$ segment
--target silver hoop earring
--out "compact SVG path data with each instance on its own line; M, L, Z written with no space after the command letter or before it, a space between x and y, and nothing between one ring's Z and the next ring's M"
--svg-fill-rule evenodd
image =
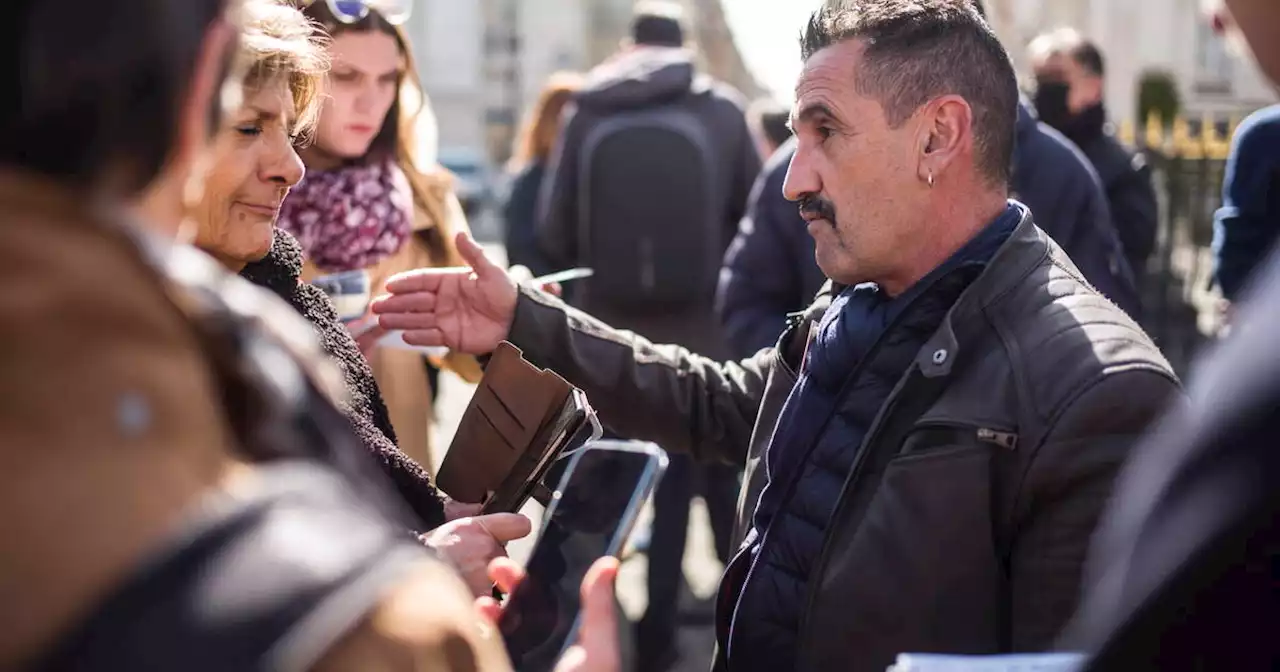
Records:
M927 182L929 187L932 188L934 185L934 175L931 173L928 174Z

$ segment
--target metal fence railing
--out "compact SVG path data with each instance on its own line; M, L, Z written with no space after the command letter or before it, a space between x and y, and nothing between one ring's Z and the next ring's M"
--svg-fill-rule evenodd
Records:
M1196 121L1178 118L1168 127L1157 118L1151 118L1139 138L1131 127L1119 129L1121 139L1145 153L1153 170L1153 177L1160 205L1160 221L1156 248L1146 269L1137 269L1144 300L1143 324L1179 373L1185 374L1197 351L1216 331L1218 319L1215 294L1211 289L1211 246L1214 213L1220 205L1224 165L1230 147L1229 138L1238 122L1234 120L1226 123L1207 119Z

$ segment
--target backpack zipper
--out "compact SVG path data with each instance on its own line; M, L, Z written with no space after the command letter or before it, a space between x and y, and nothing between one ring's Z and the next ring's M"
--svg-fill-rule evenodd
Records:
M656 285L656 271L654 263L653 244L652 240L647 237L643 237L640 242L640 268L641 276L640 281L641 285L647 293L652 293Z

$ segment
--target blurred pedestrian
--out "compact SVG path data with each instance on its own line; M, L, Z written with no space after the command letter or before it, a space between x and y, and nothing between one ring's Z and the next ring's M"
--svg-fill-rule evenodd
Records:
M472 244L461 248L473 268L407 274L389 283L392 296L373 305L387 328L405 328L408 341L486 353L508 338L535 364L555 371L583 389L614 430L707 460L725 459L748 465L740 521L746 537L722 579L717 605L718 670L885 670L902 651L990 653L1047 650L1075 608L1085 553L1119 467L1148 425L1181 391L1169 365L1136 322L1095 290L1008 190L1020 93L1007 52L971 5L953 0L843 0L815 12L802 37L803 68L793 118L798 144L783 191L799 203L829 285L771 348L745 360L715 360L622 331L514 280Z
M1280 258L1273 255L1238 299L1232 337L1197 366L1189 405L1177 405L1137 451L1117 483L1116 497L1106 513L1090 558L1081 608L1061 646L1092 653L1086 670L1276 670L1280 652L1280 544L1280 451L1275 450L1280 428L1280 359L1274 350L1275 334L1280 328ZM1273 85L1280 85L1280 4L1270 0L1225 0L1226 18L1233 43L1243 38ZM1245 161L1236 163L1237 180L1264 182L1275 177L1268 165Z
M1236 128L1225 169L1221 207L1215 214L1213 246L1215 282L1228 306L1242 298L1246 287L1257 269L1261 267L1280 236L1280 105L1267 107L1252 114Z
M745 357L774 344L785 325L788 314L805 309L826 280L814 260L814 241L804 230L803 221L794 204L783 197L782 186L796 145L792 141L769 161L753 189L748 212L724 261L717 298L717 313L737 356ZM1105 194L1088 160L1061 134L1037 120L1029 102L1020 99L1016 125L1011 194L1032 209L1038 225L1058 243L1093 286L1132 316L1138 314L1140 303L1134 280L1110 217ZM973 2L976 9L985 16L982 2Z
M1031 42L1029 49L1036 78L1035 106L1040 119L1061 132L1083 151L1095 168L1105 189L1114 226L1120 237L1128 263L1139 284L1145 276L1148 260L1155 245L1159 213L1150 169L1144 155L1125 148L1116 137L1114 127L1109 122L1104 100L1105 86L1105 60L1098 46L1073 29L1065 28L1041 35Z
M567 288L572 302L607 320L649 338L720 356L728 353L712 309L720 262L744 212L749 188L760 168L760 158L745 115L743 97L729 86L698 72L685 38L687 28L680 5L670 2L643 2L636 5L629 39L616 57L592 70L565 119L560 141L545 178L537 240L553 267L588 266L595 274ZM691 498L700 492L710 512L717 556L727 562L739 481L738 469L725 465L698 466L688 457L674 456L656 493L648 552L648 607L637 627L639 666L644 672L669 668L676 656L678 605ZM627 421L603 416L606 426Z
M766 160L773 156L792 136L788 122L790 111L788 106L772 98L763 98L754 102L748 110L748 117L751 122L752 130L756 137L762 160Z
M0 501L5 549L0 558L0 668L46 670L292 669L503 670L511 666L458 576L406 532L408 518L330 400L342 394L306 323L276 297L228 274L207 255L172 242L185 216L197 214L211 131L244 111L227 72L248 73L251 87L244 105L289 107L315 85L305 43L312 33L294 9L269 0L228 3L217 0L119 0L110 2L13 2L7 65L20 76L7 79L0 114L0 281L0 306L7 318L0 335L8 359L0 374ZM223 150L254 153L263 141L289 154L285 125L273 114L261 137L225 130ZM223 202L261 241L263 209ZM238 23L244 23L243 49L236 49Z
M582 84L582 77L575 73L562 72L554 74L545 85L533 107L518 137L508 169L512 176L510 191L503 209L505 224L505 240L508 263L512 265L524 265L536 277L556 270L539 248L535 234L538 198L560 130L563 111Z
M368 270L373 294L380 293L387 277L412 268L451 266L461 262L452 241L455 233L467 230L467 224L451 185L451 177L435 162L433 114L419 83L408 40L402 28L412 5L408 0L335 2L319 0L303 2L307 16L321 25L332 38L328 51L331 66L316 132L299 149L307 168L307 178L291 190L280 215L280 226L299 240L306 262L301 279L311 280L322 274L361 269ZM429 470L435 465L432 447L432 387L428 379L428 362L421 353L401 349L375 348L365 353L384 397L400 450ZM479 379L480 371L475 359L449 353L442 364L471 382Z

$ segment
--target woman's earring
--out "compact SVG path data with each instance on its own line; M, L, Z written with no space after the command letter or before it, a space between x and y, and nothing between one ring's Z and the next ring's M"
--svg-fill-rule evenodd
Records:
M934 177L933 173L930 172L928 175L927 182L929 187L932 188L934 185Z

